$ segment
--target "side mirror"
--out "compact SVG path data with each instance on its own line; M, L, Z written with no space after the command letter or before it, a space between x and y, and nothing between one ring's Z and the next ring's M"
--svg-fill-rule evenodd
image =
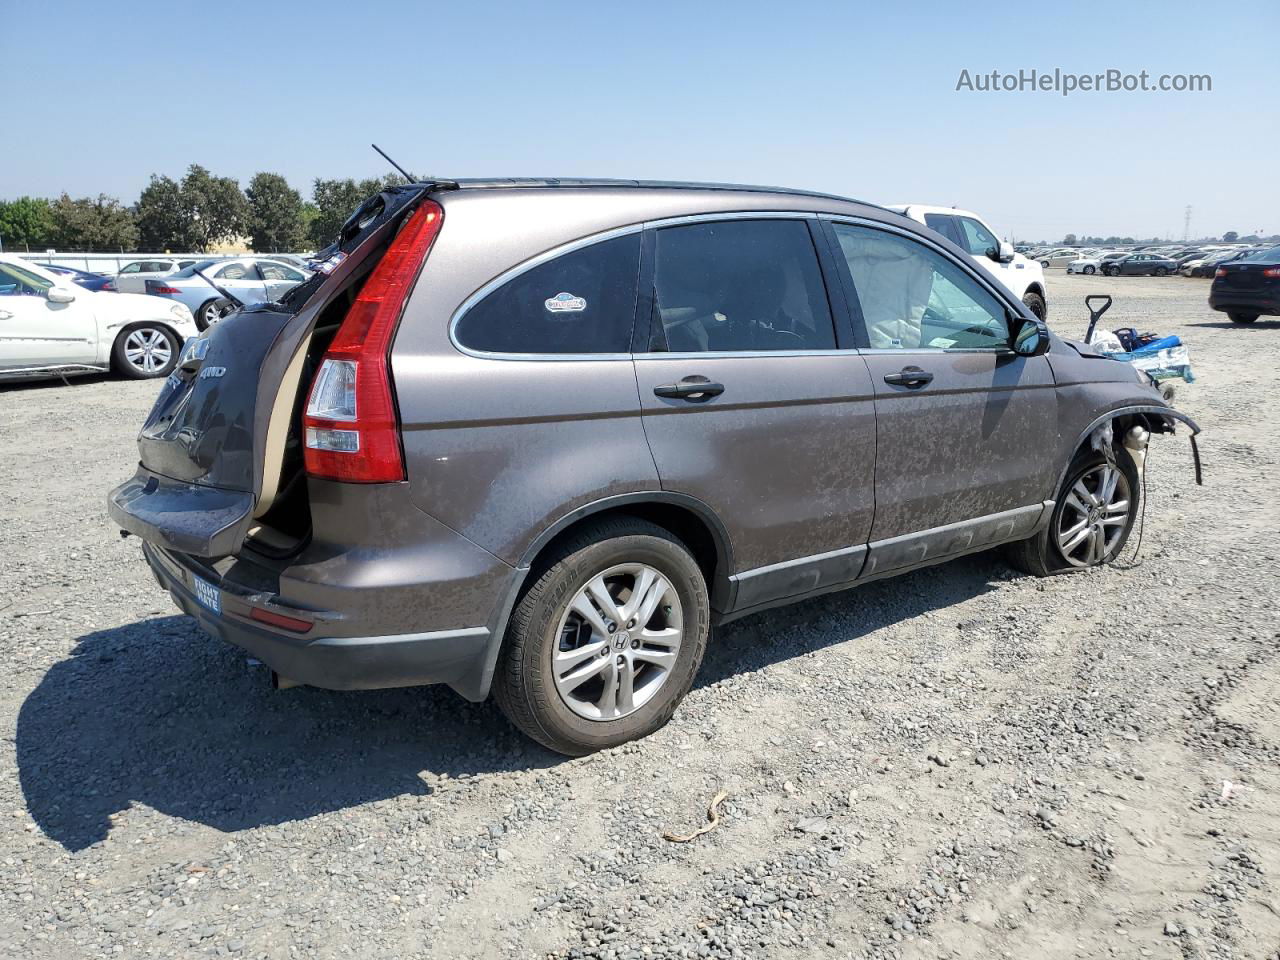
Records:
M76 298L76 292L70 288L58 286L54 286L49 288L46 294L47 300L51 303L58 303L63 304L73 302Z
M1043 321L1021 319L1021 325L1017 328L1012 340L1012 347L1015 353L1021 356L1030 357L1040 356L1048 351L1050 344L1050 338L1047 326Z
M997 247L988 248L987 254L989 258L996 262L1004 264L1011 263L1015 256L1015 252L1012 245L1007 241L1002 240Z

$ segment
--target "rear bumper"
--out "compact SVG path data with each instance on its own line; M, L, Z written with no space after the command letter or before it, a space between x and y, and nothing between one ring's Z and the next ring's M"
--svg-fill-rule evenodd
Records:
M1210 290L1209 304L1212 309L1224 312L1251 312L1269 315L1280 315L1280 290L1271 289L1237 290L1216 286Z
M487 626L406 634L363 636L325 636L341 615L287 606L261 594L234 590L222 583L222 613L216 613L197 602L195 588L197 573L168 551L144 543L145 556L160 586L169 592L180 610L196 619L208 634L240 647L284 677L307 685L336 690L368 689L438 683L448 684L470 699L483 698L471 679L481 670L490 647L491 631ZM253 608L315 622L306 635L276 629L248 619Z

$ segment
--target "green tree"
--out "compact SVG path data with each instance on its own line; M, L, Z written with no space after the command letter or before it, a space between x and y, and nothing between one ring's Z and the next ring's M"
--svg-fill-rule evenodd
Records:
M260 172L253 177L245 192L249 206L249 228L252 249L256 252L286 252L296 249L303 241L303 203L300 193L290 187L284 177L274 173Z
M1076 235L1073 233L1068 233L1063 240L1064 245L1074 245L1077 241Z
M10 249L21 247L25 249L47 247L52 237L53 227L50 203L47 199L24 196L12 201L0 201L0 242Z
M141 249L149 251L184 250L187 243L187 213L180 185L169 177L152 174L148 186L142 190L136 209Z
M97 198L72 199L65 192L51 207L52 232L51 241L58 248L91 251L120 251L136 249L138 230L133 213L121 205L117 199L100 194Z
M1222 235L1222 241L1230 243L1238 241L1239 234L1235 231L1228 231Z
M328 245L335 239L341 226L361 202L389 186L404 184L403 178L397 174L389 174L381 178L373 178L356 181L351 178L328 180L318 178L314 181L313 200L316 212L308 227L308 239L318 249Z
M182 181L181 189L184 211L187 216L186 233L187 246L193 251L205 251L214 244L232 239L247 232L249 217L248 203L234 178L212 176L208 170L197 164L192 163Z

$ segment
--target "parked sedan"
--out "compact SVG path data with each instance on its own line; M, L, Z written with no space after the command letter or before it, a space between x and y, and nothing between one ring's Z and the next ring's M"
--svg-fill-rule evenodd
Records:
M137 379L163 377L172 371L183 342L197 333L191 313L183 304L167 304L147 296L90 291L79 287L37 265L13 256L0 255L0 380L30 379L102 372L112 369L125 376Z
M1256 247L1240 249L1219 251L1200 261L1192 261L1180 267L1180 272L1189 277L1208 278L1213 278L1218 267L1223 264L1233 262L1260 252L1267 248Z
M193 259L154 258L132 262L121 268L116 277L116 289L121 292L144 293L146 278L166 275L195 263Z
M1130 275L1145 275L1164 276L1177 270L1177 262L1161 255L1144 253L1133 253L1113 260L1103 266L1102 271L1107 276Z
M1067 249L1060 249L1043 254L1038 257L1042 268L1049 268L1064 267L1080 257L1079 251Z
M1208 304L1215 310L1226 312L1232 321L1239 324L1253 323L1261 315L1280 316L1280 245L1231 262L1221 264L1216 268Z
M1067 264L1066 270L1067 274L1083 274L1090 275L1101 272L1105 273L1104 266L1129 255L1125 252L1111 252L1087 257L1082 257Z
M213 284L245 304L275 301L308 277L306 273L285 263L267 259L242 258L230 260L204 259L168 276L146 279L145 293L180 301L192 311L199 329L203 330L229 312L234 306Z
M81 270L57 264L39 263L36 265L48 272L67 279L79 286L92 291L116 291L114 278L107 275Z

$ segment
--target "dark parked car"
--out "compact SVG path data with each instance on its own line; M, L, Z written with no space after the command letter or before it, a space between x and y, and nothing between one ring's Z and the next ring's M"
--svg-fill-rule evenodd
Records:
M1261 315L1280 316L1280 246L1276 246L1233 261L1221 264L1216 268L1209 296L1209 305L1215 310L1226 312L1232 321L1238 323L1253 323Z
M44 263L37 264L53 274L65 277L78 286L91 291L115 291L116 289L113 277L56 264Z
M1177 270L1177 261L1161 255L1144 253L1133 253L1124 257L1120 257L1102 265L1102 272L1107 276L1130 275L1145 275L1164 276Z
M313 275L279 300L235 311L187 346L140 434L138 473L109 494L111 518L138 537L159 584L208 630L268 664L279 682L342 689L444 683L472 701L493 695L514 724L549 748L577 755L646 735L666 722L695 678L713 623L1005 544L1020 567L1040 575L1098 566L1118 556L1140 509L1140 467L1148 436L1184 420L1132 366L1060 339L959 247L923 225L868 203L779 189L605 181L430 182L386 190L359 209Z
M1258 252L1260 248L1250 248L1238 250L1221 251L1211 255L1188 269L1186 264L1183 265L1183 272L1190 277L1213 277L1218 266L1224 263L1235 261Z

